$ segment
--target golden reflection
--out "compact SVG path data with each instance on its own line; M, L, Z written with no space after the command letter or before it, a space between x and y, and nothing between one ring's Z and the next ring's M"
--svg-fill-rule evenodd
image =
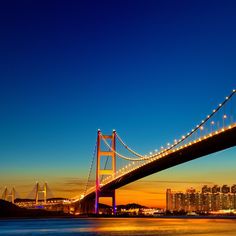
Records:
M178 219L148 218L108 218L100 219L96 219L96 224L91 229L92 232L129 232L134 232L130 235L136 235L135 231L136 232L143 233L143 235L147 235L155 233L155 235L172 235L177 233L181 235L202 235L206 236L215 235L235 235L234 232L236 232L236 227L235 220L225 219L190 219L182 218Z

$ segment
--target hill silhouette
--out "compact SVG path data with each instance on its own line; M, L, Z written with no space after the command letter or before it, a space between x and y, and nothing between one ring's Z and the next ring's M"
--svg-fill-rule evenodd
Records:
M128 203L130 204L122 205L117 205L117 209L120 210L121 208L124 209L128 210L133 209L147 208L148 207L144 206L134 203Z
M41 209L28 209L19 207L7 201L1 200L0 201L0 217L28 217L32 218L37 217L53 217L64 216L68 216L68 215L62 212L58 212L48 211Z

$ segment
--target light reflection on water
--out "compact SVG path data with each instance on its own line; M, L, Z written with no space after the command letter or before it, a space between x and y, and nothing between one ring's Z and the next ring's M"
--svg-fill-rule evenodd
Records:
M199 235L204 236L236 236L236 220L232 219L169 219L147 218L89 218L83 219L75 218L73 219L36 219L0 220L0 235L11 236L26 236L31 235L36 236L55 235L53 236L62 235L70 236L79 235L146 235L166 235L164 236L176 235L180 236L185 235L195 236Z

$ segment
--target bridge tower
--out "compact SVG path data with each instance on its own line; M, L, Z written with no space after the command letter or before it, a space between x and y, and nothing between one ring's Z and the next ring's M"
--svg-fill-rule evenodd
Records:
M3 193L3 200L8 201L10 197L12 203L14 204L15 198L15 188L13 187L11 191L12 192L8 192L8 190L6 186L5 189Z
M35 201L36 205L38 205L39 199L39 193L43 193L44 204L45 203L46 205L47 197L47 183L45 182L42 189L41 187L40 189L40 186L38 182L36 184L36 190Z
M111 197L112 199L112 203L113 213L115 216L116 212L116 207L115 190L105 190L101 191L101 187L100 176L105 175L109 175L113 177L115 177L116 167L116 157L115 153L116 147L116 132L114 129L112 135L103 135L100 130L98 130L97 137L97 152L96 173L96 190L95 195L96 193L95 200L95 214L99 214L99 198L102 197ZM106 156L111 158L111 169L105 170L106 169L101 169L101 158ZM102 139L109 140L111 140L111 144L112 150L106 151L101 150L101 141Z

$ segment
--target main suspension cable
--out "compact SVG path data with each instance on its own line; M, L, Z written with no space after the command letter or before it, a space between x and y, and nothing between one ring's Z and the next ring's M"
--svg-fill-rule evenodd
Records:
M93 153L93 155L90 167L87 181L84 192L84 196L86 194L88 187L89 180L91 175L94 162L97 148L97 143L96 141Z
M120 141L125 148L135 155L141 158L139 159L135 159L127 157L125 158L128 160L147 160L158 156L164 153L169 151L175 147L182 143L188 138L196 132L212 117L220 110L221 110L228 101L230 101L230 100L236 92L236 90L233 90L230 95L226 97L224 101L215 109L214 109L212 113L205 118L202 122L193 129L188 134L178 141L176 142L168 148L158 153L156 153L150 156L146 157L143 156L134 151L129 147L124 142L119 136L117 133L117 137L119 141ZM125 159L124 156L121 155L120 157Z
M118 139L124 147L128 150L133 154L136 156L140 157L141 158L145 157L144 156L140 154L139 154L133 150L126 144L124 142L116 132L116 135Z
M150 157L146 157L142 156L142 158L135 158L127 157L121 154L116 151L111 147L103 136L101 133L101 135L102 139L107 147L119 157L126 160L135 161L141 161L150 159Z

